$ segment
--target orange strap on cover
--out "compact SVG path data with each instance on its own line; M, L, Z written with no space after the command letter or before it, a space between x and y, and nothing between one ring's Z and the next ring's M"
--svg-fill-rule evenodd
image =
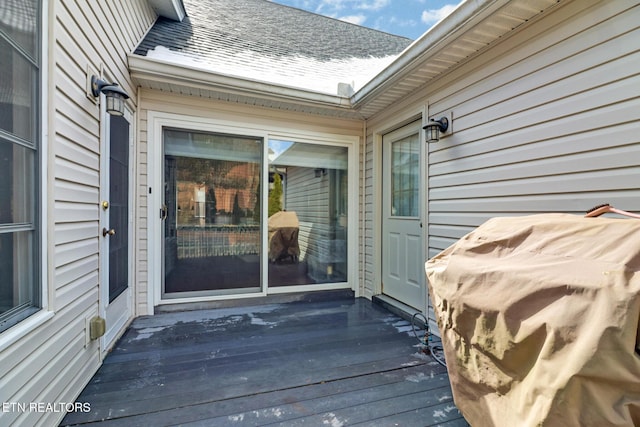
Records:
M633 218L640 219L640 214L637 214L615 208L608 204L604 204L595 207L590 210L586 213L585 217L597 217L603 214L608 213L614 213L626 216Z

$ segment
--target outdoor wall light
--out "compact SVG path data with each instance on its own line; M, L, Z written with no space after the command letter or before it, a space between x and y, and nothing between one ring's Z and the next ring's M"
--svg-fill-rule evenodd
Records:
M315 177L318 178L319 178L326 175L326 169L324 168L316 168L315 170L314 168Z
M446 117L442 117L438 120L432 119L428 124L423 127L425 131L426 142L429 143L434 142L438 142L440 137L440 132L446 132L449 127L449 121Z
M101 92L105 94L106 100L106 111L110 114L116 116L122 116L124 113L125 100L129 98L129 96L123 89L119 87L117 83L108 83L94 75L91 78L91 91L93 96L97 98Z

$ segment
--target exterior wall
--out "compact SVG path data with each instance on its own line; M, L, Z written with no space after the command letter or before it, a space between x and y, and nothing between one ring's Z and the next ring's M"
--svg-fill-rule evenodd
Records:
M0 401L5 402L42 403L73 402L102 362L98 340L86 342L85 320L98 314L99 294L99 249L100 119L98 106L86 96L88 66L96 70L103 69L110 79L117 81L132 97L130 105L135 108L136 91L127 71L126 53L131 51L157 17L145 0L106 3L89 0L70 1L50 0L43 11L49 30L45 37L48 60L44 67L48 82L42 89L46 92L48 133L43 138L43 145L48 153L47 200L42 202L48 212L44 234L47 240L47 253L42 262L46 267L47 303L42 311L0 335ZM57 425L65 413L59 410L55 412L0 412L0 425Z
M161 266L151 266L148 236L149 215L156 215L157 211L149 212L149 187L153 179L148 175L149 163L149 144L160 142L148 140L149 127L148 118L150 111L195 117L203 121L214 121L255 133L260 133L267 129L277 135L287 135L287 139L299 134L303 139L315 133L336 135L338 139L347 136L359 138L362 134L362 122L357 120L348 120L333 118L325 118L294 112L278 111L197 97L192 97L144 89L141 93L141 103L139 111L139 119L137 155L139 169L136 181L139 185L137 202L136 231L136 315L144 315L153 313L153 308L149 304L149 274L156 274L159 281ZM152 187L152 193L155 194L156 189Z
M428 108L428 118L437 118L449 112L453 115L453 134L429 146L427 180L424 185L428 195L428 257L432 257L489 218L497 216L558 212L581 214L595 205L608 203L625 210L640 211L639 163L640 155L640 80L640 55L637 50L640 24L640 5L635 1L600 2L578 0L564 3L543 18L534 20L514 33L426 87L423 91L383 115L368 122L365 178L369 184L365 184L366 242L364 293L368 295L379 292L379 281L372 267L377 260L371 250L378 242L369 243L378 225L372 220L377 205L369 199L379 197L379 186L372 187L376 171L375 130L390 124L392 114L399 119L414 114L417 108Z

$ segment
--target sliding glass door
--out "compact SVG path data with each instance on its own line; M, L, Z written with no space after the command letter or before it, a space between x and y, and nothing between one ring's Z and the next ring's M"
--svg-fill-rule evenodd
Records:
M164 284L163 295L168 296L197 296L261 291L261 274L260 185L263 145L262 139L169 129L164 129Z
M163 180L164 188L162 212L163 299L231 295L252 293L265 295L269 288L284 292L295 287L328 284L348 286L348 147L344 145L323 144L270 138L265 148L263 138L169 128L163 128Z

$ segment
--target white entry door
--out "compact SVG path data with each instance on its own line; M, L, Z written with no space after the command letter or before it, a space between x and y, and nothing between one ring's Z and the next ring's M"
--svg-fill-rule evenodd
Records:
M383 234L382 267L382 293L423 312L426 307L426 298L423 247L422 209L423 204L422 167L422 154L423 146L420 142L420 122L418 121L383 136L383 172L382 211L383 219L382 230Z
M131 126L132 116L128 111L123 117L109 115L103 112L102 116L105 124L102 133L101 166L101 216L100 236L101 264L100 314L106 321L106 333L101 339L101 347L104 351L109 348L131 316L131 299L130 274L131 238L130 161L133 144Z

